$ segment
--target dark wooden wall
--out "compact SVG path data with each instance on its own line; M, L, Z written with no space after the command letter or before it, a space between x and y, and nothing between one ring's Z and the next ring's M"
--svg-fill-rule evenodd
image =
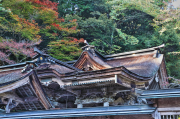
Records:
M175 107L180 107L180 103L179 100L180 102L180 97L174 97L172 98L165 98L157 99L158 101L157 100L158 105L157 103L158 108L162 108Z
M150 115L124 115L110 116L98 116L92 117L94 116L84 117L79 117L65 118L52 118L55 119L155 119L151 116L153 115L148 114Z

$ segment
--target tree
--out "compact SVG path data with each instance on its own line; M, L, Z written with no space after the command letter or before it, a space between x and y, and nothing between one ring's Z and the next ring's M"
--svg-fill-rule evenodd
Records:
M10 40L0 39L2 40L0 46L0 59L3 63L4 64L12 64L20 62L32 57L36 54L35 53L33 50L33 46L37 44L34 44L36 43L30 42L29 43L25 41L23 42L24 41L18 42L13 41L15 40Z
M79 59L78 58L80 55L82 51L80 48L80 43L81 45L84 41L84 39L82 38L78 40L78 39L71 37L69 37L64 40L59 40L51 42L50 42L49 46L52 48L49 50L49 54L55 58L56 58L62 61L71 61L75 59ZM64 53L61 53L62 52Z
M114 0L112 0L108 3L112 5L112 9L110 14L112 19L116 20L117 26L120 30L121 28L122 33L126 33L127 35L131 35L138 39L139 43L134 47L131 45L122 46L122 51L134 50L139 49L157 46L162 44L164 43L166 48L162 51L165 55L167 64L167 70L169 75L172 75L178 78L180 77L179 73L178 75L179 69L179 55L175 55L172 53L176 52L178 52L180 47L179 46L180 37L179 32L179 21L180 23L179 16L179 10L169 9L165 9L168 4L168 3L160 1L155 0L157 1L145 0L147 1L140 0L135 2L134 0L122 0L118 1Z
M68 39L68 37L79 32L80 31L76 28L77 24L75 19L67 21L64 20L64 18L59 18L57 5L58 3L47 0L7 0L9 1L3 0L2 3L3 8L7 9L12 12L4 12L0 17L0 33L3 40L0 41L0 42L5 43L4 41L8 41L9 45L10 44L16 43L18 47L18 44L22 44L22 42L26 43L35 44L39 44L40 48L45 48L48 53L48 48L50 53L51 49L51 48L55 47L52 45L47 45L49 44L53 44L50 42L54 42ZM16 49L16 52L11 52L11 55L8 55L9 60L14 58L15 56L16 58L15 62L25 61L26 58L22 58L21 56L27 55L29 54L24 54L20 51L23 51L28 48L22 49L24 48L17 49L11 45L7 48L4 47L0 48L0 49L4 54L8 50L12 49L14 50ZM64 54L65 58L66 57L66 53L65 55L63 50L59 51L58 50L58 54ZM81 49L76 44L77 49ZM76 57L76 54L72 54L70 55L75 55ZM53 55L52 51L51 54Z

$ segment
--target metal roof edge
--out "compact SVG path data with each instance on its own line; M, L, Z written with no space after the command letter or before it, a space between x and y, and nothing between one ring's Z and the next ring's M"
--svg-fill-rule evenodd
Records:
M100 116L117 115L126 115L143 114L152 114L156 109L156 107L154 107L151 105L137 105L127 106L123 105L125 106L116 106L104 107L86 108L79 108L71 109L53 110L49 110L33 111L19 112L15 112L8 114L2 113L0 114L0 118L9 119L16 119L21 118L19 119L30 118L54 118L71 117L77 117L94 116Z
M0 69L11 67L20 66L21 65L25 65L27 63L25 62L21 63L20 63L8 65L0 66Z
M71 61L67 61L64 63L71 64L72 64L76 62L78 60L73 60Z
M34 63L34 60L30 61L27 61L20 63L13 64L0 66L0 69L11 67L14 67L24 65L28 63Z
M150 98L148 99L153 98L165 98L176 97L180 97L180 88L176 88L178 89L167 89L153 90L146 90L139 96L137 97L142 98Z

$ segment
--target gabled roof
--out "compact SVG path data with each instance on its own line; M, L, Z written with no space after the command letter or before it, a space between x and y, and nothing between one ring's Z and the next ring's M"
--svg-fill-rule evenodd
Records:
M158 70L160 66L161 62L163 62L163 54L160 54L160 48L165 46L163 45L156 47L145 49L133 51L128 52L102 56L97 52L96 51L93 46L88 45L84 47L83 48L83 52L79 58L74 64L73 66L82 70L87 67L94 67L94 70L99 70L106 69L110 68L123 66L124 67L131 72L143 77L151 77L155 75L155 74Z
M100 56L97 52L93 50L94 51L86 50L84 51L83 51L81 55L78 60L77 60L73 66L77 68L82 70L83 68L87 67L91 67L95 69L96 70L104 69L109 68L111 68L111 66L106 63L103 58L103 57Z
M151 77L156 74L162 62L164 62L163 57L164 59L164 55L162 54L160 54L160 48L164 47L164 44L156 47L145 49L133 51L122 53L110 55L103 56L106 57L106 63L113 67L122 66L124 66L128 70L134 73L135 73L140 76L147 77Z
M31 63L31 64L35 63L32 61L28 61L30 62L26 62L15 64L3 66L0 66L0 87L6 85L10 84L10 83L18 81L22 79L27 75L28 75L29 72L26 72L22 73L22 71L25 67L26 65Z
M38 99L43 105L45 109L50 109L52 106L44 91L44 89L43 89L41 84L40 81L37 76L36 71L35 71L31 69L31 70L28 71L24 73L21 73L17 72L18 73L21 75L13 76L13 75L15 72L13 72L13 74L9 77L13 79L13 80L6 81L6 79L8 79L7 75L4 77L0 77L4 79L5 80L1 80L4 82L0 84L0 94L5 93L3 96L9 95L7 93L7 92L12 91L25 85L28 84L30 85L33 91L36 95L38 98ZM21 98L23 102L22 103L26 102Z

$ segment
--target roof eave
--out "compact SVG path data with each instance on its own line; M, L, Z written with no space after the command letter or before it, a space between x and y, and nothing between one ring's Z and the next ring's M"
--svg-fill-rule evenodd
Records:
M123 66L119 66L121 67L116 67L105 69L90 71L82 71L74 73L75 72L67 73L66 73L62 76L64 77L60 77L63 79L65 77L70 77L75 76L73 77L79 76L77 77L86 76L92 76L94 74L105 74L107 71L108 73L111 72L122 71L127 74L131 76L132 77L136 78L140 81L146 81L151 79L155 76L154 75L150 77L147 77L141 76L130 71Z

